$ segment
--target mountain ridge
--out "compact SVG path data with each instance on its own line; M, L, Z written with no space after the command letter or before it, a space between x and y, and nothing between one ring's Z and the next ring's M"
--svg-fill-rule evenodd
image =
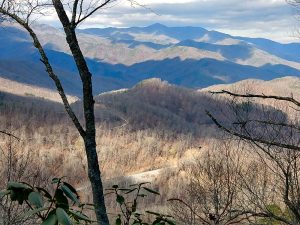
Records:
M140 81L153 77L158 77L174 84L191 88L201 88L216 84L230 83L249 78L256 78L268 80L285 76L300 76L300 61L290 49L300 49L300 44L295 43L289 44L281 44L270 40L235 37L215 31L209 31L200 27L168 27L161 24L154 24L147 27L117 28L106 28L102 29L96 28L87 30L78 30L78 38L84 54L93 75L95 94L122 88L128 88ZM29 37L24 31L13 25L7 25L0 32L0 73L3 78L51 89L55 88L45 72L42 65L39 61L39 55L32 45ZM45 25L35 25L34 28L49 55L50 60L66 88L66 92L72 95L81 96L80 82L74 62L66 43L64 36L61 30ZM103 33L101 34L91 34L91 30ZM33 74L34 79L29 75Z

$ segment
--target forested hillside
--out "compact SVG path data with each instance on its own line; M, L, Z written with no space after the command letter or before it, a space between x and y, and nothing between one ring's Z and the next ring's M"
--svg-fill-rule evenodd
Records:
M218 151L224 148L232 148L236 142L223 140L223 134L214 124L204 111L208 110L221 120L229 120L235 117L230 113L231 107L226 98L214 96L207 90L222 90L223 86L212 87L198 91L172 85L159 79L150 79L136 84L133 88L100 94L96 98L96 114L98 151L101 156L101 166L104 172L105 184L109 186L115 182L123 181L129 183L151 181L154 188L159 188L162 195L154 199L150 198L146 207L152 207L153 201L160 202L161 207L166 204L165 199L182 196L187 193L181 191L189 182L189 169L198 157L209 151ZM2 135L1 148L4 154L1 162L3 168L13 168L15 176L19 179L32 179L37 176L36 182L44 183L47 178L64 175L82 192L83 198L88 200L91 198L84 194L89 187L86 175L86 166L83 151L83 144L76 131L64 112L63 106L59 103L32 96L18 96L1 92L0 118L2 122L0 129L13 133L20 141ZM288 77L268 82L250 80L231 85L225 88L245 93L250 90L259 90L259 84L263 84L264 93L281 94L293 93L295 97L299 95L299 78ZM262 108L259 102L253 103L253 107L249 115L274 116L280 116L277 118L286 118L285 111L278 112L278 105L271 104ZM78 101L72 105L78 115L82 117L79 109L82 102ZM15 157L14 165L7 164L7 157ZM244 146L243 157L248 154L249 147ZM270 87L279 83L281 88L274 89ZM6 174L8 170L3 170L2 177ZM23 162L30 157L30 162Z

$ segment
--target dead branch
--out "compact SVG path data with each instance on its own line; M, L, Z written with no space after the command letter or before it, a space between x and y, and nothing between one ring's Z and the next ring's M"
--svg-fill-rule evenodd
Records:
M246 140L253 142L259 142L259 143L271 146L275 146L279 147L293 150L300 151L300 147L295 145L286 144L274 141L269 141L262 139L253 137L236 132L233 130L224 126L220 123L218 121L209 111L206 111L206 113L211 119L215 124L217 127L226 132L232 135L240 138Z
M223 91L218 91L216 92L210 91L210 93L215 94L226 94L234 97L247 98L255 98L268 99L272 99L281 101L285 101L290 102L294 104L298 107L300 107L300 102L292 97L285 97L272 95L268 95L260 94L262 95L256 94L240 94L231 92L226 90L221 90Z

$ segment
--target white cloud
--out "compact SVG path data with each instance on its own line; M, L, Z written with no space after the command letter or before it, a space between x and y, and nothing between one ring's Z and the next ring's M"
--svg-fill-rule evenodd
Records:
M298 22L294 15L296 11L294 8L287 4L285 0L197 0L135 0L142 5L146 5L146 9L136 5L132 7L127 0L121 0L113 7L101 10L98 14L86 21L80 28L93 27L101 27L116 26L120 27L141 26L146 26L157 22L172 26L201 26L208 29L218 30L224 32L235 35L270 38L279 41L298 41L294 34L298 26ZM57 24L57 20L55 16L49 16L40 20L48 23Z
M182 4L191 2L195 2L198 0L180 0L182 1L174 0L138 0L137 2L140 4L152 5L157 4Z

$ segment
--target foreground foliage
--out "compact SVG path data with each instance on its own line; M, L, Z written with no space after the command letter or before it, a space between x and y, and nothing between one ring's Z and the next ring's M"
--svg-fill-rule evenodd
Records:
M151 211L146 211L146 213L154 218L153 222L148 223L144 221L142 213L138 211L138 204L140 199L147 197L147 194L151 194L160 195L160 193L145 186L149 182L145 182L131 185L127 188L122 188L117 185L113 185L111 189L106 189L110 192L106 193L115 195L117 204L118 204L121 213L118 216L115 223L117 225L130 225L128 224L137 225L175 225L175 223L172 219L172 216L159 213Z
M25 182L8 182L6 189L0 192L0 199L7 198L14 202L16 202L20 205L26 204L30 210L18 216L24 220L35 219L39 225L55 225L90 224L95 222L83 213L87 210L94 210L94 204L82 204L78 193L72 185L64 181L63 178L54 178L51 183L54 187L53 195L47 190L41 187L35 187ZM175 223L172 219L172 216L150 211L146 211L146 214L151 216L153 218L153 222L145 222L142 213L138 210L139 200L145 198L149 194L160 195L160 193L147 187L148 182L136 184L131 185L127 188L122 188L117 185L113 185L111 189L107 189L107 194L111 194L115 195L116 202L121 212L116 216L115 225L122 225L175 225Z
M27 183L23 182L9 182L6 189L0 193L0 198L8 197L12 201L16 201L20 205L26 204L31 210L19 216L24 218L28 218L36 217L37 221L41 221L40 224L43 225L54 225L59 224L64 225L79 224L83 222L85 223L89 223L93 222L88 216L83 213L83 211L92 205L80 203L79 196L77 192L73 186L66 182L61 178L53 178L51 184L55 186L53 195L50 194L50 192L43 188L39 187L34 187Z

